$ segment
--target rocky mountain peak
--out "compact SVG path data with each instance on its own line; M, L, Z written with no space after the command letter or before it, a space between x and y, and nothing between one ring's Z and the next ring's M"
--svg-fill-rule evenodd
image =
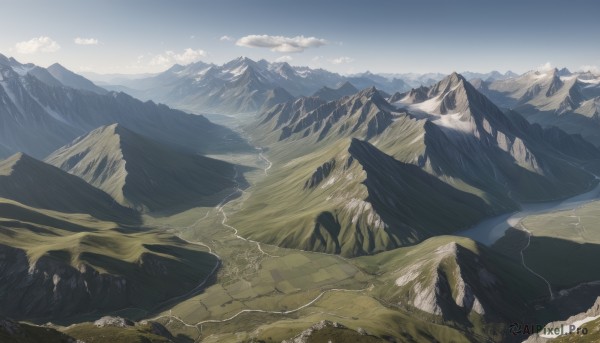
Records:
M452 90L467 82L465 78L461 75L455 72L454 72L431 87L428 93L428 97L432 98L433 97L450 92Z

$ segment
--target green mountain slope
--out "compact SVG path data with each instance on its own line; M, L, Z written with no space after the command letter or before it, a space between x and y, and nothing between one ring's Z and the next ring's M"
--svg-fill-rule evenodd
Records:
M516 209L520 201L541 201L565 197L585 190L595 183L594 177L576 165L600 159L600 152L585 140L555 129L547 130L530 124L515 113L505 114L459 75L453 74L432 87L421 89L422 97L415 97L408 93L393 105L387 102L376 89L366 89L352 96L324 104L308 97L276 106L263 114L249 131L255 132L256 142L269 148L268 156L274 164L269 177L257 185L242 210L230 219L242 234L254 239L284 246L353 256L377 252L415 243L431 236L464 229L485 217Z
M32 207L70 213L82 213L89 214L99 219L133 224L139 222L139 214L118 204L106 193L88 184L80 178L69 174L55 167L20 153L14 155L7 159L0 162L0 197L17 201Z
M83 179L92 185L107 192L120 204L142 211L157 211L189 208L195 206L215 206L234 185L232 179L235 173L234 166L228 163L198 155L180 151L141 136L120 125L114 124L99 128L51 154L45 161Z
M501 255L469 239L446 236L441 236L429 239L415 246L358 258L357 263L374 274L380 275L375 283L372 296L381 300L389 306L411 312L415 318L438 322L462 331L476 341L485 341L485 337L494 341L510 341L507 325L515 321L531 320L534 306L531 300L537 298L546 292L544 283L521 266L518 261L508 260Z
M140 228L124 227L111 222L102 221L84 214L69 214L33 208L17 202L0 198L0 314L16 319L60 322L80 321L82 313L93 316L125 308L135 308L142 313L147 313L171 298L184 295L196 288L210 276L218 264L218 259L195 245L191 245L165 232Z

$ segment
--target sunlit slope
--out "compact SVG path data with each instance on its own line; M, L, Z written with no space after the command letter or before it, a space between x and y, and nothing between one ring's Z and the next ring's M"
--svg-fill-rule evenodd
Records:
M339 146L303 157L301 162L295 163L288 169L275 169L270 177L281 181L256 189L245 207L233 217L232 224L254 239L287 247L327 252L353 256L382 251L417 242L429 236L452 232L493 213L493 209L478 197L452 187L413 165L398 161L364 141L355 139L351 141L341 141ZM333 157L323 165L316 165L322 158L322 154Z
M268 156L274 163L267 178L255 186L244 208L231 219L241 233L254 239L284 246L353 256L372 253L414 243L435 235L461 230L486 217L516 209L519 201L541 201L565 197L589 189L594 183L594 177L577 165L598 161L600 152L580 137L568 135L557 129L544 130L514 114L508 117L461 76L453 74L432 87L420 89L421 97L407 92L391 105L373 88L364 90L352 96L328 103L312 98L304 98L274 107L264 113L250 129L256 136L257 143L268 146Z
M235 173L234 166L225 162L177 150L141 136L118 124L99 128L52 153L45 161L83 179L92 185L107 192L121 205L144 211L156 211L188 208L194 206L215 206L234 185L232 179Z
M11 199L33 207L58 211L68 213L86 213L100 219L128 223L135 223L139 221L139 214L118 204L106 193L88 184L84 181L57 168L20 153L14 155L7 159L0 162L0 197Z

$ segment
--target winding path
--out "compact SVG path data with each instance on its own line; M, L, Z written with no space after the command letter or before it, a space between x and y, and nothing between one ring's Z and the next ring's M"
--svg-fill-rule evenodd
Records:
M165 318L174 319L181 323L187 327L194 327L200 331L203 324L214 323L222 323L230 321L245 313L259 313L272 314L285 315L297 312L312 305L321 299L326 293L333 292L362 292L371 290L374 286L372 283L370 286L365 288L356 290L335 288L322 291L322 292L313 299L305 304L291 310L276 311L251 309L245 309L240 311L228 318L220 320L211 319L198 322L194 324L187 323L179 317L173 316L171 311L166 315L158 316L149 320L156 320Z
M196 341L198 341L202 333L202 327L204 324L229 322L246 313L260 313L281 315L285 315L297 312L313 305L317 302L326 294L332 292L362 292L370 290L375 286L371 284L370 286L359 290L336 288L328 289L323 291L314 298L306 303L294 309L288 310L272 310L250 309L244 309L225 319L209 319L195 323L188 323L181 318L173 314L171 309L167 315L161 315L148 320L157 320L166 318L170 321L176 321L187 327L196 329L199 335ZM238 172L236 167L233 179L236 184L234 191L225 197L216 207L217 212L223 216L222 225L232 230L235 237L250 243L255 243L259 251L263 254L270 257L279 257L268 253L263 250L259 242L245 238L239 235L237 229L227 223L228 218L226 213L223 208L233 196L243 191L237 182ZM208 249L209 253L216 257L218 261L209 275L197 286L192 290L183 295L168 300L162 303L172 302L178 299L192 296L199 292L215 273L222 262L221 257L214 252L211 247L204 243L191 241L184 238L183 239L180 234L176 236L189 244L199 245ZM256 148L260 151L258 157L267 164L264 170L266 176L273 163L263 155L262 148ZM205 216L188 227L192 227L200 221L208 216L210 210Z
M530 272L534 275L538 277L545 282L548 288L550 295L550 299L553 300L554 298L554 293L553 293L551 285L549 281L539 274L526 265L524 255L524 251L529 247L532 235L530 231L527 229L525 227L522 223L520 223L519 228L527 234L527 244L520 250L521 262L524 268Z
M224 210L224 206L228 201L229 198L236 194L245 192L239 187L239 183L237 182L238 172L237 168L233 167L235 168L235 174L233 179L236 185L235 190L231 194L226 197L217 205L216 209L223 217L221 224L225 227L229 228L234 231L233 235L237 238L248 242L256 244L259 251L263 254L270 257L279 257L281 256L272 255L264 251L261 246L260 242L245 238L239 235L237 229L227 223L228 218L226 213ZM260 151L258 155L260 159L268 163L267 167L264 168L265 175L267 175L267 171L272 167L272 162L265 157L262 153L262 148L256 148Z

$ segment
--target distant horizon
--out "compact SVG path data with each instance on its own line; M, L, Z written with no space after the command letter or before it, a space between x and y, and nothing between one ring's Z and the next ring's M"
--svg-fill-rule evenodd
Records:
M19 60L45 66L57 62L76 72L90 71L102 74L126 74L157 73L176 63L185 64L201 60L210 63L221 64L238 56L247 56L254 60L285 61L293 65L321 68L345 75L369 71L376 73L447 73L460 70L483 72L494 70L522 73L548 63L573 70L598 70L600 63L600 45L594 43L600 24L596 17L600 10L600 3L592 0L577 0L562 2L508 0L500 2L468 0L433 0L425 2L385 0L280 1L264 0L183 0L175 2L163 0L96 1L60 0L22 0L3 3L3 25L11 34L0 36L0 51Z
M340 73L321 67L315 68L305 65L298 65L291 62L283 61L270 61L265 59L253 60L254 61L264 60L270 63L280 63L285 62L294 67L307 67L313 69L322 69L330 72L337 73L343 76L348 76L359 75L367 73L371 73L377 75L404 75L413 74L417 75L436 74L448 75L454 72L461 74L468 73L479 73L484 74L494 72L498 72L503 75L510 72L520 75L533 71L541 71L553 69L561 70L565 68L572 72L592 72L599 73L600 71L596 70L584 69L573 70L567 67L550 65L550 64L541 65L531 69L520 72L511 69L505 70L501 70L495 69L483 71L463 70L454 70L447 72L436 71L420 72L379 72L370 70L366 70L353 73ZM175 63L167 67L163 70L154 72L126 73L102 73L91 70L79 71L69 67L57 60L46 65L42 65L16 58L6 53L0 52L0 54L8 58L13 58L18 62L22 64L32 63L40 67L47 68L54 64L59 64L72 71L82 75L115 76L122 76L127 77L142 76L157 75L167 71L176 65L180 65L184 67L197 63L201 63L212 64L220 66L239 58L250 58L247 56L239 56L233 59L220 63L213 63L200 60L184 64Z

